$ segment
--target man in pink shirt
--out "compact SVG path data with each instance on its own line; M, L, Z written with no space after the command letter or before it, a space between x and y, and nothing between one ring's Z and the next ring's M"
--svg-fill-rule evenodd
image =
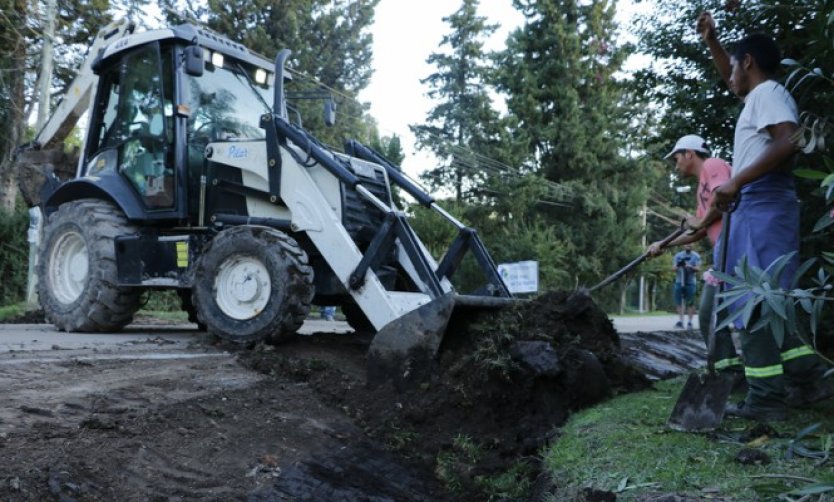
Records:
M687 232L669 243L665 248L661 248L659 242L653 243L647 248L651 256L656 256L669 248L691 244L708 237L713 246L713 263L718 263L718 241L721 231L721 212L712 205L714 191L731 178L732 167L722 159L710 157L710 152L704 139L697 135L691 134L680 138L665 159L673 162L682 178L697 177L699 181L696 195L697 199L696 215L687 217L687 227L697 230L691 233ZM739 371L743 368L734 347L729 330L723 330L716 334L715 369ZM710 271L705 272L706 283L702 293L699 314L699 326L706 343L716 291L716 282L711 279Z

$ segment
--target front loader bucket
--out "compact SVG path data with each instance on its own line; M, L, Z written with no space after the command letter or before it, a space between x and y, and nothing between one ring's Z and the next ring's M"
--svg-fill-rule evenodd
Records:
M428 380L436 368L437 355L453 313L456 308L496 309L512 304L517 300L504 297L484 297L447 293L384 326L373 338L368 353L368 384L374 387L391 381L398 390L412 388Z

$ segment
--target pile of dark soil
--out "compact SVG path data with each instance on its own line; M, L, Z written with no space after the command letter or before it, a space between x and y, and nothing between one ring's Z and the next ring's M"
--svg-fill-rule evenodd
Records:
M553 291L523 305L450 323L436 370L431 380L412 390L398 391L391 384L369 389L360 370L343 367L337 356L331 359L316 351L316 359L298 358L281 349L241 353L243 363L262 372L296 376L354 419L372 439L431 469L454 495L466 494L469 500L497 497L526 498L539 474L538 455L572 411L598 402L614 394L646 387L649 381L622 357L619 339L608 317L587 296ZM365 351L368 337L354 339L355 351ZM329 343L325 336L316 343Z

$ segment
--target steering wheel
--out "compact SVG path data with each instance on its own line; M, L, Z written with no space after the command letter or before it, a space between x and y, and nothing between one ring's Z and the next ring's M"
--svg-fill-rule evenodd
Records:
M216 121L208 121L203 123L198 127L189 132L189 144L193 142L207 145L208 143L218 139L217 134L222 127L221 123Z

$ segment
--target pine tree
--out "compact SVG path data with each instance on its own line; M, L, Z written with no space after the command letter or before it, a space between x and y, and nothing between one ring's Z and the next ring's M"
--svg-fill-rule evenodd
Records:
M442 38L440 47L448 47L448 52L434 52L426 61L435 66L437 71L421 81L429 86L428 96L440 102L428 114L426 124L410 126L417 138L418 147L430 149L444 164L425 173L422 178L434 189L444 188L453 190L456 201L462 201L466 192L485 182L486 172L479 162L479 154L490 153L493 149L489 146L495 144L501 136L499 115L493 108L486 82L488 72L487 55L483 48L483 40L495 31L496 25L487 24L484 17L477 15L479 0L463 0L461 7L451 15L442 19L450 25L451 32Z
M575 0L515 0L514 4L525 16L526 24L511 34L506 50L499 59L499 89L506 93L508 109L518 122L513 135L527 147L528 161L540 175L559 186L565 192L563 204L545 206L542 210L555 231L553 235L568 247L573 274L571 283L593 284L619 263L626 263L638 251L641 234L639 208L645 200L645 182L636 163L622 156L629 115L624 108L624 87L615 77L628 53L628 48L616 46L615 8L612 2L604 0L582 2Z
M289 48L292 52L289 66L294 72L295 81L288 91L315 92L329 93L337 104L337 126L331 130L324 127L321 110L322 103L306 101L293 102L293 106L300 109L304 127L314 132L321 140L334 146L340 146L345 139L354 138L367 141L370 131L370 123L365 117L367 106L356 101L355 96L368 85L371 76L372 38L368 30L373 21L375 8L379 0L209 0L205 15L211 28L270 58L274 57L280 49Z

